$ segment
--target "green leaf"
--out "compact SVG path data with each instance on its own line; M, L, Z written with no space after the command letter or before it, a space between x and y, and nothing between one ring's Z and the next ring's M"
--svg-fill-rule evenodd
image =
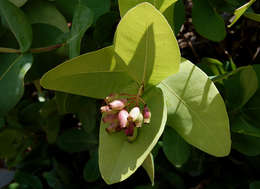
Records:
M143 169L144 168L148 175L151 181L153 187L154 183L154 177L155 173L154 166L154 161L152 153L149 153L149 154L145 160L144 161L142 165Z
M228 27L230 27L236 23L236 22L245 12L256 0L250 0L250 1L242 6L235 10L234 15L234 17L231 23L231 24L228 25Z
M92 25L93 21L93 14L91 10L86 6L80 3L79 3L75 10L72 23L71 36L71 38L69 42L70 54L70 58L72 58L80 55L80 47L82 38L87 29Z
M15 180L20 184L24 185L24 187L27 187L35 189L42 189L43 187L43 186L40 179L38 178L40 177L35 176L25 172L17 171L15 175Z
M45 124L43 128L46 133L48 143L50 144L54 144L55 143L59 133L60 129L60 118L57 116L52 116L47 119Z
M163 137L163 150L167 158L173 165L177 167L181 167L189 158L191 153L191 149L189 145L184 141L182 137L179 136L175 130L170 127L166 127Z
M255 21L258 22L260 22L260 14L258 14L250 12L245 12L244 15L245 17Z
M8 0L18 7L22 7L28 0Z
M229 121L224 102L213 82L207 77L207 75L189 61L184 59L180 65L180 71L176 74L171 76L163 81L159 86L162 89L166 99L168 114L167 124L175 129L179 135L180 135L190 144L209 154L220 157L228 155L230 151L231 145L229 126Z
M35 0L25 5L24 9L26 14L31 24L40 23L44 24L48 24L58 28L62 31L64 32L68 32L69 30L68 25L67 27L67 22L65 18L59 11L55 6L50 3L46 1L39 0Z
M180 30L182 25L184 24L185 20L185 7L183 1L184 0L179 0L172 6L174 6L173 13L173 26L175 34L176 35L178 34Z
M200 63L197 66L201 69L209 76L216 76L220 75L225 74L226 71L224 69L223 63L216 59L212 58L211 58L206 57L202 58Z
M0 66L0 86L1 90L6 92L0 94L0 116L5 114L18 103L22 96L24 91L24 77L26 73L30 68L33 61L33 58L31 54L23 54L19 56L18 56L14 54L0 54L1 63Z
M192 22L197 32L204 37L210 40L218 42L223 40L225 38L226 34L225 24L224 21L211 6L208 0L194 0L193 2L192 17Z
M51 70L44 75L41 80L41 85L45 88L69 93L103 99L110 94L113 93L125 92L131 94L137 94L138 89L138 85L125 73L125 68L115 61L113 48L114 47L110 46L94 52L88 53L75 58L64 63Z
M97 145L97 142L95 138L93 138L84 131L82 130L74 129L70 129L61 134L57 139L57 145L63 150L70 153L85 151L90 149Z
M257 91L258 87L258 81L256 73L253 68L252 66L247 66L243 67L233 75L226 80L224 80L224 85L225 89L226 97L228 101L228 104L233 110L242 108L255 93ZM250 83L250 85L247 84Z
M0 13L3 18L4 18L13 34L14 34L20 46L21 51L23 52L27 51L30 47L32 42L32 30L31 26L23 12L13 4L6 0L0 0Z
M106 125L101 121L100 130L99 153L99 166L102 178L104 179L107 184L111 184L116 183L122 181L126 179L136 171L139 166L141 166L153 148L156 144L164 129L167 117L167 113L166 106L163 95L160 89L154 87L145 97L145 101L146 101L152 113L151 124L142 126L138 131L138 135L136 139L133 143L128 143L127 138L123 132L109 134L105 131Z
M5 121L3 117L0 117L0 128L1 130L4 126L5 124Z
M253 122L254 122L257 126L260 121L260 116L259 118L260 112L260 90L257 90L257 91L254 95L243 108L243 112L249 117L250 117Z
M255 182L251 182L250 185L250 189L259 189L260 187L260 181L253 181Z
M150 3L156 7L159 11L163 13L164 11L174 3L178 0L119 0L118 2L119 4L120 14L122 18L127 12L130 9L141 3L146 2Z
M177 72L179 68L180 54L178 44L170 27L166 20L163 16L155 7L148 3L142 3L132 9L124 16L119 24L115 35L114 42L115 51L118 60L122 60L128 67L127 68L128 74L140 84L145 84L155 85L167 77Z
M251 136L242 134L232 133L232 148L247 156L255 156L260 155L260 138L258 137Z
M83 176L85 181L88 182L93 182L97 181L100 176L99 168L98 163L98 152L95 152L94 154L86 164L84 168Z

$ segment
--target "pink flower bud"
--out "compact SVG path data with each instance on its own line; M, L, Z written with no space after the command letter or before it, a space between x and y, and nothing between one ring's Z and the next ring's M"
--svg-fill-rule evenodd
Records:
M151 113L148 107L146 106L148 105L145 105L143 111L144 123L146 124L150 123L151 115Z
M130 122L128 126L124 131L125 131L126 136L133 136L134 132L134 123L132 122Z
M106 114L102 119L104 123L111 123L117 121L117 119L118 115L116 114Z
M110 107L108 106L102 106L100 109L101 113L107 112L111 111Z
M140 108L138 107L134 107L130 112L128 118L129 121L135 121L138 117L140 113Z
M135 126L137 127L141 127L143 122L143 115L141 113L137 116L139 117L135 120Z
M119 130L117 130L118 126L118 123L114 123L116 122L112 123L109 125L110 126L106 128L106 130L109 134L112 133L113 133Z
M128 115L129 115L127 111L123 109L124 110L121 110L118 114L118 116L119 124L121 128L125 128L127 126L128 122L127 117L128 119Z
M115 100L110 103L109 102L109 107L113 110L121 110L126 106L127 102L127 100L125 99L118 99L120 100Z

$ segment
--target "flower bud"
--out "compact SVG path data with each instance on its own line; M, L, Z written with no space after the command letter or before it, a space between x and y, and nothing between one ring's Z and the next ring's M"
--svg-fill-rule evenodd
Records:
M108 106L102 106L100 109L101 113L107 112L111 111L110 107Z
M135 127L133 122L130 122L128 126L124 131L125 131L126 136L133 136L134 132L134 127Z
M130 143L134 141L134 139L135 141L138 133L138 128L134 127L133 135L131 136L126 137L128 138L128 142L130 142Z
M145 105L143 111L144 123L146 124L150 123L151 115L151 113L148 107L146 106L148 105Z
M112 133L116 132L118 127L118 123L114 122L110 124L109 127L106 128L106 130L109 134Z
M113 110L121 110L126 106L127 102L127 100L125 99L118 99L120 100L115 100L110 103L109 102L109 107Z
M141 127L143 122L143 115L141 113L137 116L139 117L135 120L135 126L137 127Z
M113 93L111 94L105 98L105 102L108 104L118 97L118 95Z
M102 119L104 123L111 123L117 121L117 119L118 115L116 114L106 114Z
M138 117L140 113L140 108L138 107L134 107L129 113L128 120L131 121L135 122L135 121Z
M118 114L118 118L120 127L122 128L126 128L126 127L128 123L128 119L127 121L128 115L129 115L127 111L123 109L124 110L121 110Z

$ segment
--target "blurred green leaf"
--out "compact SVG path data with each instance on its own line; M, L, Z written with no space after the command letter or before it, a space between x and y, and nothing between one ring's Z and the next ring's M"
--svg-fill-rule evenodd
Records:
M18 7L20 7L24 5L28 0L8 0Z
M84 4L91 9L94 13L94 21L95 23L97 19L102 15L109 11L110 7L110 0L98 0L100 1L92 0L79 0L80 3Z
M177 167L181 167L189 158L190 157L191 149L189 145L182 139L174 129L170 127L166 127L163 137L163 150L167 158L173 165Z
M216 59L212 58L205 57L203 58L202 58L200 63L197 66L201 69L209 76L216 76L220 75L225 74L226 70L225 72L223 63Z
M26 17L24 13L18 8L7 0L0 0L0 15L4 18L8 25L11 31L12 31L16 38L19 43L21 51L24 52L25 52L30 48L32 41L32 30L31 26Z
M255 182L251 182L250 185L250 189L259 189L260 187L260 181L253 181Z
M66 19L64 17L55 6L50 3L46 1L40 0L35 0L25 5L27 6L23 7L23 9L25 12L31 24L41 23L44 24L48 24L58 28L62 31L64 32L68 32L69 30Z
M84 180L87 182L93 182L97 181L100 176L99 168L98 163L98 154L97 150L88 161L85 165L83 173Z
M51 188L58 189L56 188L61 188L61 184L59 179L56 174L55 170L53 170L49 172L45 172L44 171L43 176L46 180L48 184Z
M208 78L206 74L188 60L183 59L180 65L180 71L176 74L169 77L162 82L159 86L163 91L167 102L167 109L168 113L167 124L176 130L178 134L184 138L187 142L203 151L215 156L221 157L222 156L227 156L230 152L231 144L229 126L229 120L224 102L213 82Z
M144 161L142 165L143 169L144 168L148 175L152 184L153 187L154 183L155 172L154 167L154 161L152 153L149 153L149 154L145 160Z
M71 37L69 41L70 54L70 58L72 58L80 55L80 47L82 38L87 29L92 25L93 21L93 13L88 7L81 3L79 3L76 7L73 18L72 23L71 33Z
M31 174L19 171L16 171L15 176L15 181L21 185L23 185L23 187L28 187L30 189L42 189L43 187L43 186L40 179L39 178L39 177L32 175Z
M260 14L258 14L250 12L245 12L244 15L245 17L255 21L258 22L260 22Z
M30 68L32 64L33 60L33 56L30 54L23 54L19 56L15 54L0 54L1 63L0 66L0 86L1 90L6 92L0 94L0 116L2 116L6 114L9 110L15 106L22 97L23 96L24 88L24 77L26 73Z
M194 0L193 2L192 15L192 22L197 32L204 37L210 40L218 42L223 40L225 38L226 34L225 24L224 21L211 6L208 0Z

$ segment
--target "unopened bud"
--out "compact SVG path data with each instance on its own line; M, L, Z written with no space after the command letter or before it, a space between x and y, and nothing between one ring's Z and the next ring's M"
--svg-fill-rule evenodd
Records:
M108 104L118 97L118 95L113 93L111 94L105 98L105 102Z
M151 113L148 107L146 106L148 105L145 105L143 111L144 123L146 124L150 123L151 115Z
M134 128L135 126L133 122L130 122L128 126L124 131L125 131L126 136L133 136L134 132Z
M102 119L104 123L111 123L116 121L117 119L117 114L107 114L102 118L104 119Z
M131 121L135 122L135 121L138 117L140 113L141 115L140 111L140 108L138 107L134 107L129 113L128 120Z
M110 107L108 106L102 106L100 109L101 113L107 112L111 111Z
M141 127L143 122L143 115L140 113L138 117L135 121L135 126L137 127Z
M138 133L138 128L134 127L133 135L132 136L128 136L128 142L132 142L135 141Z
M115 100L110 103L109 102L109 107L113 110L121 110L126 106L127 102L127 100L125 99L118 99L120 100Z
M114 123L116 122L112 123L109 125L110 126L106 128L106 130L109 134L112 133L116 132L118 127L118 123Z
M118 114L118 118L120 127L122 128L126 128L126 127L128 123L128 119L127 121L128 115L129 115L127 111L123 109L124 110L121 110Z

